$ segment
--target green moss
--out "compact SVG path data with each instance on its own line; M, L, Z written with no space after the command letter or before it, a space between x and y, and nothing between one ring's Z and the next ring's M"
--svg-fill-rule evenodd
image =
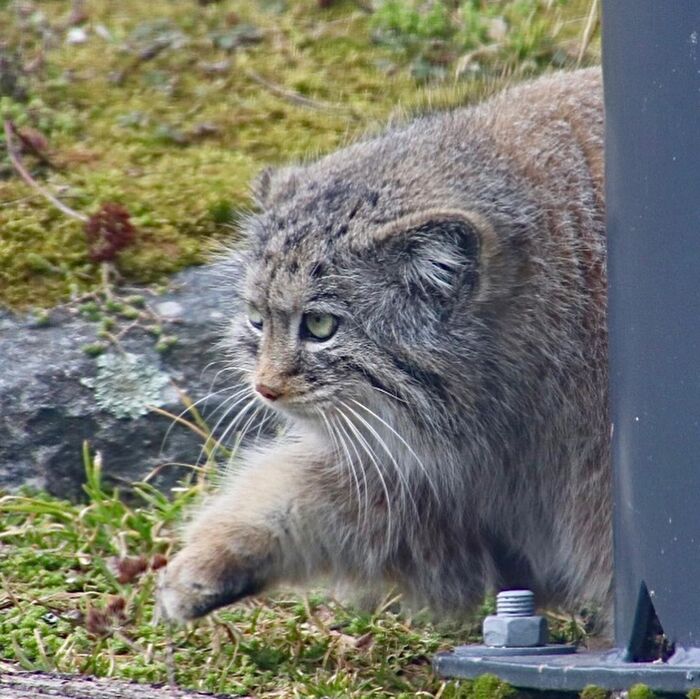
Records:
M600 687L593 685L588 685L580 692L580 699L607 699L608 695L609 695L608 691Z
M470 695L474 699L506 699L506 697L513 697L516 693L515 689L505 682L493 675L486 674L479 677L473 682Z
M646 684L638 683L629 688L628 693L628 699L655 699L656 695Z
M118 266L127 279L151 283L184 266L205 260L208 240L232 237L231 226L249 206L249 180L266 164L302 159L332 150L356 135L376 128L399 106L432 101L417 89L427 79L436 105L462 103L482 93L484 83L520 64L532 73L560 56L573 56L586 13L584 0L553 4L534 0L491 3L434 3L424 12L408 1L381 3L373 18L358 10L355 2L340 2L321 10L316 0L259 3L249 0L209 3L125 0L118 4L100 0L90 3L86 43L71 46L65 42L66 3L47 0L32 21L20 20L17 13L0 13L0 31L24 63L43 49L45 66L22 78L22 89L0 93L0 115L41 131L48 141L49 168L25 152L24 160L39 182L76 210L89 214L106 201L124 204L140 232L134 245L121 253ZM7 160L0 162L0 305L46 307L75 293L96 288L99 276L89 259L81 222L64 216L14 175ZM453 76L463 51L481 42L489 23L501 16L508 25L506 47L479 76L454 84ZM301 105L295 94L312 101Z

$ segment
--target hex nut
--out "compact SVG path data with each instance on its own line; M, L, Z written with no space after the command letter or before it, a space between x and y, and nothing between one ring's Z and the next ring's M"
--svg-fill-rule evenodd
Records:
M546 619L541 616L502 616L490 615L483 622L483 629L484 643L489 646L498 647L530 647L547 645L548 639L548 627Z

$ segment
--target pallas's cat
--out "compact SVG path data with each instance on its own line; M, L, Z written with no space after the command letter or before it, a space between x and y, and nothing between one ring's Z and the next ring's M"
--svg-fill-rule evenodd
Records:
M489 589L531 588L539 604L610 606L611 548L608 434L606 407L606 294L603 184L603 114L600 72L593 69L545 77L509 90L479 106L424 117L305 165L263 176L256 187L260 212L245 223L245 244L231 255L231 289L240 303L226 340L231 367L240 372L252 397L283 416L288 427L280 437L243 452L233 472L188 524L182 549L167 566L159 592L161 609L167 617L183 621L279 583L302 583L319 576L349 583L368 592L395 585L410 602L454 615L471 610Z

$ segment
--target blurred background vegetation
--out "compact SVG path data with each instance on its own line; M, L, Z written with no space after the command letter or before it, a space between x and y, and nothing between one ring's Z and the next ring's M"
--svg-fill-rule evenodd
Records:
M136 233L116 261L120 272L130 281L151 282L186 265L205 261L210 241L234 238L236 218L249 207L248 182L262 166L313 157L338 147L358 134L378 129L388 117L472 101L509 82L547 70L596 62L598 53L596 4L590 0L219 0L0 0L0 114L6 126L0 132L0 307L46 307L99 285L98 265L90 251L83 220L65 214L18 176L3 144L9 131L17 157L38 185L82 216L94 215L104 204L120 204Z

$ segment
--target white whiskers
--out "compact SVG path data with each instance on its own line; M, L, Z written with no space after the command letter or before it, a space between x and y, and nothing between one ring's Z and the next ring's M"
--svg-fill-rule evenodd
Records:
M425 476L426 480L439 503L440 498L439 491L434 482L431 474L425 466L422 461L413 448L389 423L376 413L358 401L351 398L350 400L360 408L366 411L389 430L406 448L413 457Z
M357 524L360 531L363 520L362 509L362 493L355 465L353 461L346 443L338 432L338 426L319 408L317 412L321 418L330 437L333 444L335 455L341 465L346 465L354 484L358 507ZM363 477L365 481L364 514L364 521L366 524L367 510L367 488L366 477L363 471Z
M370 459L371 466L373 466L380 481L385 498L387 510L387 542L391 539L393 524L393 517L392 498L381 468L373 451L356 426L350 418L336 404L335 409L338 415L342 418L346 425L358 440L360 445ZM351 444L356 450L355 441L350 440ZM362 466L362 459L358 461Z
M392 453L382 436L373 428L371 424L360 415L355 410L342 401L341 403L370 433L379 445L385 452L394 468L399 479L402 492L408 497L418 518L421 514L414 497L409 483L403 470ZM358 436L369 448L369 443L360 433L358 428ZM373 455L375 450L372 450Z

